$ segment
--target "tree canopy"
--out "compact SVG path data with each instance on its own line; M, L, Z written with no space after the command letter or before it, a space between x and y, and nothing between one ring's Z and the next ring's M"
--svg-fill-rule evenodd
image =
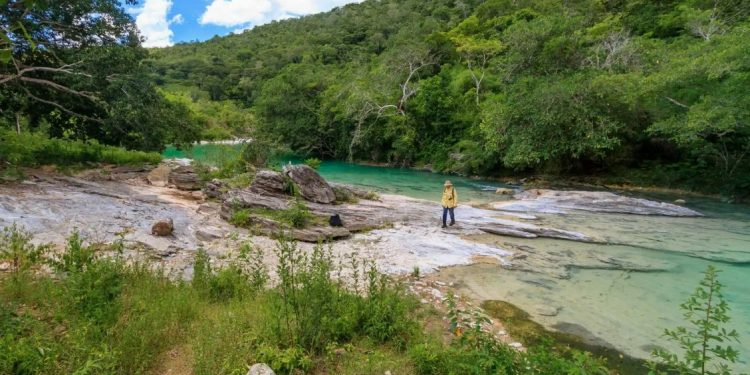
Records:
M0 7L0 109L0 121L15 125L20 132L22 120L32 130L41 128L52 136L82 139L95 139L105 143L141 149L160 150L165 143L190 141L197 138L199 127L184 105L164 99L151 82L141 62L148 53L140 45L140 37L132 19L117 0L94 1L80 0L0 0ZM136 0L128 0L127 4L134 4Z
M742 0L585 0L569 2L546 0L371 0L336 8L330 12L277 22L199 43L182 43L170 48L143 50L133 22L117 0L91 1L0 0L0 105L0 122L10 126L20 118L29 126L47 129L53 136L97 139L106 143L149 149L198 138L221 138L250 135L282 143L300 153L316 157L381 162L396 165L429 165L435 170L486 175L513 173L616 173L643 170L663 184L734 193L750 190L750 118L747 88L750 81L750 3Z

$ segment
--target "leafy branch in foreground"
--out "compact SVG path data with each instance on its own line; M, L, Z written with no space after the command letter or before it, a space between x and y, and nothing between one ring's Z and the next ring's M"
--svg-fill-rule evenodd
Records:
M726 375L731 374L728 364L737 362L740 353L728 344L733 341L739 343L738 333L734 330L729 331L724 327L730 320L728 313L730 309L721 292L723 285L719 282L717 269L709 265L704 273L704 278L691 296L681 306L686 321L690 323L691 327L678 327L673 330L665 330L664 335L671 341L677 342L684 352L684 358L679 356L664 349L658 349L653 352L656 362L650 363L650 374L659 374L676 373L688 375L698 374L703 375Z

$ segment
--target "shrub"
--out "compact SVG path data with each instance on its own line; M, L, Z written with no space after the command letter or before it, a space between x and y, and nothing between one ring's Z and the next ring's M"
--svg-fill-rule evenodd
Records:
M334 186L332 186L332 191L333 189L336 199L336 203L350 203L354 204L358 203L357 197L348 189L343 188Z
M84 246L83 241L79 234L76 230L68 237L67 244L65 251L56 258L50 259L49 263L56 271L69 274L80 273L93 264L96 259L96 253L93 247L89 246Z
M203 154L199 156L195 156L192 164L201 181L206 182L215 179L230 179L232 184L243 185L246 180L248 186L252 180L252 174L247 173L254 169L240 158L236 145L207 145L202 147Z
M417 325L409 314L416 306L414 300L406 297L401 286L392 283L384 277L376 276L375 267L371 266L368 272L368 288L366 296L350 291L343 285L333 279L332 274L335 270L330 250L318 244L310 254L301 251L294 242L282 239L277 244L275 252L279 260L276 271L279 281L273 293L278 296L273 304L272 315L275 322L272 326L278 341L292 347L297 346L320 354L329 342L345 342L359 335L381 342L404 343L412 334ZM357 266L363 263L355 262Z
M311 220L312 216L307 207L301 200L296 200L292 206L288 210L279 211L279 218L284 222L290 225L295 228L302 228L306 227Z
M360 303L362 328L365 335L377 342L392 342L401 348L405 347L408 341L417 328L416 322L408 318L410 312L416 309L416 301L406 295L405 291L401 286L392 284L391 280L386 275L379 273L374 263L370 263L366 272L367 282L367 296Z
M17 278L25 273L39 261L48 249L48 246L36 246L31 243L32 235L14 223L11 226L3 228L0 234L0 261L4 261L10 263L10 270L13 278Z
M269 276L263 261L263 253L248 243L241 244L237 255L229 257L225 267L212 266L208 255L202 248L196 253L192 282L175 281L146 264L123 262L118 256L110 257L88 245L74 232L63 253L50 262L58 275L34 273L26 286L0 279L0 373L91 374L138 374L167 372L161 366L171 361L160 360L173 352L193 357L174 359L191 363L194 374L245 374L249 363L266 362L280 374L293 374L312 371L319 373L382 373L386 370L423 374L601 374L600 362L582 353L564 354L544 346L530 348L526 354L511 349L480 330L481 319L455 319L458 334L446 346L440 338L421 335L416 316L418 304L414 298L407 295L403 286L378 272L374 265L351 256L351 284L343 283L341 263L334 264L330 248L319 244L311 251L298 248L296 242L280 239L277 244L276 285L265 290ZM8 297L8 289L24 287L23 292ZM453 306L451 316L466 316ZM121 250L120 242L107 250Z
M210 276L208 292L211 298L217 300L223 301L235 298L240 298L248 292L249 281L247 277L239 267L235 265L228 265L230 266L219 269L215 274Z
M281 155L282 155L291 151L276 144L268 141L262 138L256 138L246 143L242 151L240 158L245 164L253 168L270 168L274 162L279 160Z
M264 262L263 252L258 249L253 248L250 243L243 243L239 250L238 261L244 264L248 274L248 279L251 289L255 291L260 291L264 289L269 280L268 271Z
M209 256L203 248L199 248L194 258L192 284L193 288L200 291L206 291L209 286L211 275L211 268Z
M321 164L322 163L320 159L316 158L312 157L314 158L309 158L303 161L304 164L309 166L314 169L318 170Z
M82 239L75 231L69 238L65 250L58 261L52 263L54 268L66 278L67 294L72 302L71 307L75 309L77 313L91 320L94 324L108 326L114 322L119 311L119 304L117 300L123 288L126 266L120 258L98 258L93 246L85 246Z
M306 372L312 369L313 365L313 360L300 348L294 347L283 349L267 346L263 346L258 349L258 360L267 364L278 372L285 374L292 374L298 371Z
M0 306L0 341L0 374L26 374L43 373L48 364L46 363L44 353L39 351L39 344L43 341L41 337L28 334L44 329L37 320L26 314L18 314L11 309L11 305L1 301Z
M240 246L239 254L231 259L227 266L212 270L210 264L210 259L205 251L201 248L196 254L193 267L194 271L192 283L193 287L216 301L227 301L233 299L241 299L249 295L254 294L263 289L268 280L268 275L264 264L261 252L253 249L251 245L246 243Z
M250 217L251 213L249 209L240 209L234 211L231 216L229 220L230 223L236 226L241 227L248 225L250 221Z
M225 181L227 185L230 189L239 189L249 187L252 183L254 179L254 174L248 173L241 173L228 179Z
M296 184L289 176L285 175L284 176L284 180L282 190L286 195L294 197L299 197L300 195L299 188Z

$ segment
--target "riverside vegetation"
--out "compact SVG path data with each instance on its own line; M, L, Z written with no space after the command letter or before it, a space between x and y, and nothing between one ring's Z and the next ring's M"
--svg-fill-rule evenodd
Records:
M750 77L750 2L739 0L600 1L496 0L453 1L389 0L346 5L328 12L259 26L241 33L151 51L145 61L151 78L163 92L198 115L215 118L211 123L237 135L245 128L254 129L253 137L265 137L304 155L411 166L428 165L434 170L483 175L532 174L600 176L605 181L680 187L742 198L750 189L750 116L747 89Z
M141 47L138 31L123 5L137 0L0 1L0 170L16 177L26 166L156 163L165 144L184 145L197 140L251 135L256 146L245 152L252 165L266 165L269 147L282 147L312 157L384 162L396 165L430 165L437 170L488 175L513 173L604 174L606 178L718 192L740 199L750 190L750 106L749 3L741 0L600 1L416 0L365 1L325 13L258 27L241 34L149 52ZM197 374L244 373L248 364L264 360L281 373L382 373L388 370L419 374L607 374L606 364L586 353L543 343L518 353L479 330L481 317L465 320L450 302L451 331L441 329L440 314L409 297L402 285L352 256L353 285L338 277L342 269L321 244L309 255L281 236L275 251L279 263L271 274L251 244L239 244L225 266L213 265L203 250L196 251L191 281L170 279L151 263L122 259L123 244L87 244L75 233L61 252L32 244L32 235L13 225L0 234L0 257L7 272L0 273L0 374L125 374L158 372L162 368L183 365ZM680 328L666 333L682 347L680 355L658 350L651 371L688 374L727 374L726 363L737 360L738 352L727 344L737 337L721 328L728 318L715 272L709 269L700 289L683 307L694 329ZM231 165L213 172L236 178L239 185L249 182L246 165ZM293 227L310 219L301 206L285 220Z
M324 244L307 253L281 236L274 251L279 262L270 273L260 252L248 243L240 244L224 266L213 265L205 251L199 249L195 255L192 281L174 280L146 261L123 260L121 240L109 245L87 244L76 232L71 235L64 250L56 253L47 246L31 244L32 235L15 225L5 228L0 236L0 259L10 265L9 272L0 275L0 374L129 374L158 372L176 364L197 374L244 374L249 364L264 361L281 374L302 373L381 374L387 370L417 374L609 374L604 361L586 353L542 341L522 352L512 349L481 330L482 316L458 310L451 294L447 297L449 327L444 328L436 311L417 302L398 281L379 273L375 267L352 254L346 265L335 262ZM679 340L687 353L685 358L661 350L656 353L660 361L651 365L655 374L665 370L682 374L729 374L725 361L736 361L739 352L729 346L714 346L728 339L736 339L736 334L721 330L728 318L714 269L710 268L696 293L683 307L697 330L682 328L666 333ZM693 320L695 312L706 317Z
M595 177L608 182L655 185L718 193L740 201L750 189L750 116L747 89L750 85L750 3L743 0L621 0L561 2L546 0L410 0L366 1L337 8L329 12L259 26L241 33L162 49L142 49L137 28L119 0L0 1L0 128L148 151L161 150L165 144L183 145L196 140L247 137L279 144L305 156L431 167L435 170L484 175L531 174ZM13 162L1 157L2 165Z

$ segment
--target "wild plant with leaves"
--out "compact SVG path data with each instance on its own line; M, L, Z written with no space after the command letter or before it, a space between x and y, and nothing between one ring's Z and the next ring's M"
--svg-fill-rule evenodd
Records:
M730 320L729 312L730 308L722 293L723 284L718 280L719 270L709 265L704 273L704 277L690 297L680 306L684 313L685 320L691 324L687 327L678 327L673 330L666 329L664 335L671 341L677 343L684 352L682 356L663 349L657 349L652 353L656 360L650 364L650 374L656 375L676 373L683 375L728 375L732 373L728 364L735 363L739 358L739 352L729 344L739 342L739 336L736 330L727 330L726 326Z
M4 228L0 234L0 262L9 262L11 274L13 278L17 278L26 272L43 257L44 253L48 250L48 246L39 245L35 245L31 243L32 234L19 227L15 223L10 226Z

